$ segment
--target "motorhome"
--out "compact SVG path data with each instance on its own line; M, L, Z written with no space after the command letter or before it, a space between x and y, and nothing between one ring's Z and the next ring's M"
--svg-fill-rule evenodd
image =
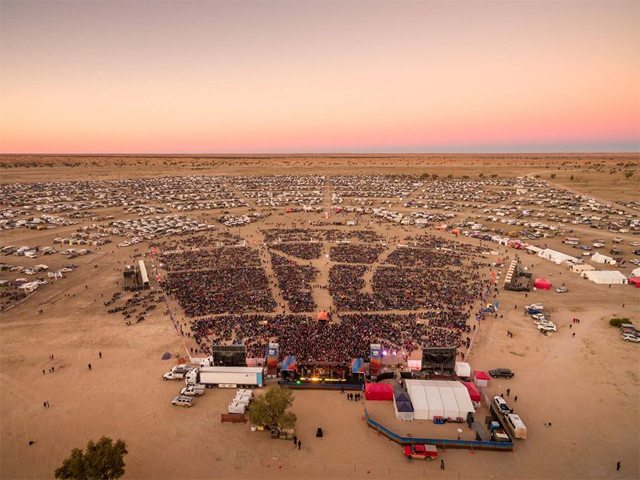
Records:
M518 414L507 414L505 416L504 423L508 430L515 438L520 439L527 439L527 428L520 418Z

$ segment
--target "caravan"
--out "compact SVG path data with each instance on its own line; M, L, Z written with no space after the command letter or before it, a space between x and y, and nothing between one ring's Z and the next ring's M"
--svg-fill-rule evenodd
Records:
M504 418L504 423L513 436L518 439L527 439L527 429L525 425L517 414L506 414Z

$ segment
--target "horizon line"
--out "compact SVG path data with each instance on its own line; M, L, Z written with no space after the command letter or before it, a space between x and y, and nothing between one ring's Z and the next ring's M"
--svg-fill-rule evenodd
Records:
M224 156L243 157L251 157L264 156L268 157L281 156L303 156L307 155L316 156L344 155L347 156L406 156L429 155L462 155L466 156L475 155L511 155L515 156L530 155L567 155L590 154L609 154L613 155L622 154L636 154L640 155L640 149L638 150L602 151L568 151L546 152L510 152L506 151L484 152L365 152L325 152L321 153L315 152L307 152L285 153L278 152L272 153L263 153L259 152L247 153L191 153L185 152L179 153L175 152L169 153L129 153L125 152L115 153L94 153L90 152L80 153L50 152L52 153L21 153L17 152L7 153L0 153L0 157L15 156L203 156L220 157Z

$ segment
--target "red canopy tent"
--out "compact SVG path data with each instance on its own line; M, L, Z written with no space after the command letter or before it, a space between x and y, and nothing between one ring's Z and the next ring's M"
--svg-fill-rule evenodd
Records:
M483 371L474 371L474 374L475 384L480 387L487 387L490 380L490 377L487 372Z
M474 384L470 382L462 382L465 387L467 388L470 397L473 402L480 402L481 400L481 395L480 393Z
M550 290L552 285L551 284L546 278L539 278L534 281L534 287L538 289L541 289Z
M377 383L367 383L365 386L365 396L366 400L377 401L391 401L393 398L393 387L391 384Z
M628 279L628 284L633 284L637 287L635 288L640 288L640 277L633 277Z
M329 320L328 315L326 311L322 311L318 313L317 320L320 321L327 321Z

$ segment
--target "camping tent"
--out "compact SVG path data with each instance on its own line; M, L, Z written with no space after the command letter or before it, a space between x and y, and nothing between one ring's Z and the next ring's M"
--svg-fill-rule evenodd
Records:
M538 289L542 289L549 290L551 289L551 283L545 278L539 278L534 281L534 287Z
M631 272L631 277L640 277L640 267L639 267L635 269Z
M413 411L413 407L411 401L409 397L404 391L399 390L394 392L394 396L393 401L394 405L395 415L397 419L405 421L409 421L413 420L414 415Z
M367 383L365 387L365 399L372 401L391 401L393 398L393 389L392 385L383 383Z
M481 387L483 388L488 386L488 383L490 379L490 376L486 373L488 372L480 371L474 371L474 378L475 384L477 387Z
M470 382L462 382L462 383L466 388L468 390L469 396L474 403L480 403L481 401L481 395L480 393L474 384Z
M597 284L627 284L627 279L621 272L617 271L590 271L582 273L583 277Z
M326 311L322 311L318 313L317 320L320 321L327 321L329 320L328 315Z
M628 279L628 283L634 285L635 285L636 288L640 288L640 277L632 277Z

